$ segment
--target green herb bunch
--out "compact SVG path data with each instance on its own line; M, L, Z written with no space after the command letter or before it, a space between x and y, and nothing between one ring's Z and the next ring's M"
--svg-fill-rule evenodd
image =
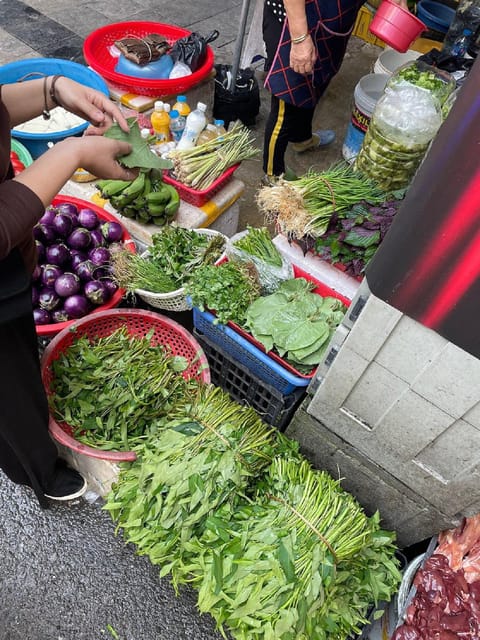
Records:
M166 429L148 441L139 453L137 461L122 470L118 482L109 495L105 507L123 531L126 541L136 544L138 553L148 556L153 564L162 566L161 575L167 575L184 557L187 544L193 536L202 534L205 519L224 503L236 501L271 462L275 444L274 430L262 422L254 410L235 403L221 389L208 385L202 385L190 403L171 411Z
M215 311L218 322L225 324L229 321L233 321L241 325L244 323L247 310L250 304L260 296L260 287L256 270L253 264L233 261L227 261L216 266L210 265L202 266L194 272L186 286L186 292L191 298L192 304L202 311L209 309Z
M256 500L242 505L225 504L206 520L204 534L199 540L190 542L190 563L179 580L192 582L199 589L198 604L200 611L213 615L221 630L226 626L233 637L242 640L327 640L345 640L352 635L360 632L370 608L381 600L390 600L401 579L394 556L393 535L380 530L378 514L369 519L354 498L326 473L312 470L309 463L277 457L273 462L265 482L260 483Z
M233 242L233 245L251 256L255 256L267 264L278 267L282 267L282 257L279 251L273 242L267 228L263 227L259 228L255 228L248 225L246 234Z
M129 291L141 289L156 293L165 293L177 290L182 287L196 269L203 264L212 264L219 259L225 249L225 239L221 234L212 236L200 233L193 229L185 229L173 223L162 228L160 232L152 235L152 243L145 256L139 256L126 251L115 253L112 258L114 277L121 287Z
M183 357L170 355L161 345L151 346L152 331L143 338L130 336L124 326L107 336L91 341L86 337L80 337L52 364L53 378L49 400L51 409L55 418L73 427L75 438L90 446L106 450L131 450L162 425L163 418L179 402L185 403L199 384L193 380L187 381L181 374L189 368L190 363Z

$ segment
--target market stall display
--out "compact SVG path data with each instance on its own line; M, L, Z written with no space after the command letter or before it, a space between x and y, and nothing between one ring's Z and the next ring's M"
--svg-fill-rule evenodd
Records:
M133 253L137 250L130 235L116 217L90 202L69 196L57 195L33 230L37 245L38 263L33 275L33 311L38 335L43 337L54 335L71 324L73 320L83 317L93 311L101 311L115 307L121 302L124 292L112 279L110 267L112 252L120 249Z

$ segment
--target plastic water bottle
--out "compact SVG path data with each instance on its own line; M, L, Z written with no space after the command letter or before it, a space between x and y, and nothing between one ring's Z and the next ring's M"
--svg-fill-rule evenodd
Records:
M170 111L170 105L165 104L161 101L156 101L154 104L154 110L151 116L151 124L158 143L167 142L170 137L170 130L169 126L170 122L169 109Z
M185 128L181 138L177 146L179 150L191 148L195 146L198 137L205 127L207 122L205 114L207 107L204 103L198 101L196 109L187 116Z
M170 129L171 137L174 142L179 142L182 136L186 124L186 120L185 116L181 115L176 109L172 109L170 113Z
M213 123L215 125L217 129L218 135L222 135L226 133L227 133L224 120L220 119L215 119Z
M186 117L190 114L191 110L190 106L188 104L187 99L185 95L178 95L177 97L177 101L172 108L176 110L180 113L179 114Z
M471 29L464 29L461 37L456 41L452 47L451 54L457 57L464 57L470 44L472 33Z
M200 145L210 141L218 137L218 133L217 128L214 124L207 124L204 130L200 134L197 139L196 146Z

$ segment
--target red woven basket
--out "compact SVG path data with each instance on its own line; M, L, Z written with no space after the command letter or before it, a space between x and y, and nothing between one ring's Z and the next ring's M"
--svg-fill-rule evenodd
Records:
M196 379L205 383L210 383L210 372L207 359L202 349L196 340L186 329L176 322L162 315L149 311L137 309L114 309L93 314L76 321L72 325L54 337L45 350L41 362L41 375L47 394L50 395L54 376L52 368L54 362L79 338L85 336L92 340L110 335L118 328L126 327L130 336L144 337L153 330L151 344L165 346L171 354L185 357L191 364L183 374L186 379ZM131 451L115 452L96 449L78 442L73 436L73 428L66 423L57 421L50 415L49 429L52 436L56 441L78 453L112 462L134 461L137 455Z
M174 186L182 200L196 207L200 207L212 199L232 178L234 173L240 165L240 162L226 169L208 188L202 190L198 190L190 187L170 176L168 172L164 172L163 181L168 184Z
M210 73L213 67L214 55L211 47L207 45L207 55L204 64L190 75L175 79L157 79L136 77L118 73L114 69L118 59L110 53L110 48L116 40L129 36L136 36L141 38L151 33L161 34L170 44L183 37L190 35L190 31L179 27L157 22L139 21L130 21L110 24L100 28L88 35L84 42L83 49L83 54L87 64L104 78L119 87L136 94L159 97L177 94L186 91L204 80Z
M56 196L52 202L53 206L64 203L71 203L79 209L87 207L93 210L99 218L108 221L114 221L122 225L123 231L121 241L130 252L135 253L136 249L135 244L131 236L116 216L109 213L102 208L88 201L73 197L60 194ZM43 337L49 337L58 333L71 325L74 320L64 322L41 325L36 325L36 331L38 336ZM117 289L110 300L103 305L96 307L91 313L95 313L113 308L119 305L125 293L125 289Z

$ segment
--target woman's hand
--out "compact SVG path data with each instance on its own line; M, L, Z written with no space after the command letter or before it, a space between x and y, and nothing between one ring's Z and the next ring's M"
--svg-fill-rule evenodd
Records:
M133 180L139 172L125 168L117 160L131 151L131 147L129 143L96 135L97 136L70 137L59 142L39 157L29 166L13 179L28 186L38 196L45 206L49 204L78 167L81 167L99 178L112 179Z
M93 125L89 129L89 134L94 134L101 135L116 121L125 132L129 131L128 124L125 117L120 110L109 98L99 91L76 82L64 76L60 76L56 81L55 86L55 94L59 103L67 110L87 120Z
M303 42L296 44L292 43L290 51L290 66L294 72L302 74L309 74L313 72L314 67L317 55L316 48L310 35Z

